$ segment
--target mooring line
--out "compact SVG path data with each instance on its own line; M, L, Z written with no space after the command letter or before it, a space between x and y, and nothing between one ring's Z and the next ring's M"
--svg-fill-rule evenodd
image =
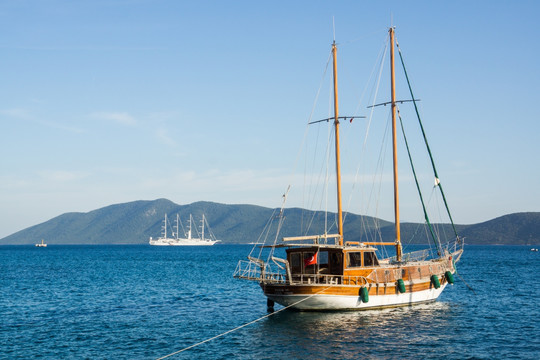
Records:
M276 314L298 304L334 286L332 285L328 287L303 299L288 306L283 308L261 317L248 323L242 325L218 335L195 344L189 346L185 348L156 359L157 360L161 360L180 353L195 347L223 336L233 332L264 319Z
M473 288L464 280L464 278L457 272L457 268L455 272L456 274L465 285L476 295L477 295Z
M459 273L457 270L456 264L455 260L453 260L454 270L455 268L455 273L466 286L476 295L477 295L473 288L469 285Z

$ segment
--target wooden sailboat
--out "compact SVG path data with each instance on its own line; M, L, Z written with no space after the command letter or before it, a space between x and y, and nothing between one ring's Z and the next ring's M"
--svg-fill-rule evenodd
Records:
M395 233L395 242L372 241L348 241L344 237L341 192L341 178L339 133L340 117L338 113L337 78L337 48L334 40L332 47L334 98L334 126L337 197L337 233L283 238L281 243L266 246L271 252L267 259L248 256L248 261L240 261L234 274L236 278L258 281L271 308L275 303L301 310L361 310L400 306L435 301L448 284L452 284L455 271L455 264L460 258L463 251L463 242L455 233L455 239L444 247L439 243L435 254L428 257L426 252L403 254L400 227L399 198L397 158L396 106L394 56L394 29L390 27L391 99L392 126ZM389 246L395 248L396 257L379 259L377 255L378 247ZM275 257L273 251L279 248L286 248L286 258ZM435 168L432 162L436 178L438 180Z

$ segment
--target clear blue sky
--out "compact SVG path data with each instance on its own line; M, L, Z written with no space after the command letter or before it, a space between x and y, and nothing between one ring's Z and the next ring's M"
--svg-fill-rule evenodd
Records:
M538 1L384 1L160 1L156 0L28 1L0 1L0 238L67 212L86 212L115 203L166 198L182 205L201 200L232 204L246 203L272 207L280 206L280 197L287 184L331 46L333 16L343 69L339 77L347 77L347 66L356 63L367 77L391 21L395 26L422 109L426 126L456 222L465 224L485 221L511 212L540 211L539 160L540 120L536 106L540 92ZM344 81L340 93L346 94L352 83ZM405 220L422 221L403 214ZM391 212L381 217L391 219Z

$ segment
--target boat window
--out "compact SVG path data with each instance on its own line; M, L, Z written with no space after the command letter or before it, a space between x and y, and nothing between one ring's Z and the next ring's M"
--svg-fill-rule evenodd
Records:
M375 266L379 265L378 260L374 252L370 252L366 251L368 252L364 252L364 266Z
M322 266L328 266L328 261L329 257L328 255L328 251L319 251L318 260L319 265Z
M361 267L361 252L349 252L348 255L348 267Z
M291 253L290 257L291 261L291 272L294 273L301 273L302 269L301 264L301 253Z
M328 274L329 272L329 255L328 251L319 251L318 258L318 273L321 274Z
M343 258L341 253L335 252L330 252L330 262L329 266L330 274L340 275L343 274L343 267L342 260Z

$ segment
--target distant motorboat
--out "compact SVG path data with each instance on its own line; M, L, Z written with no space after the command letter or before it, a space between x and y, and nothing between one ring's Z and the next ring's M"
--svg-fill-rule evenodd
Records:
M538 248L531 248L530 251L537 252L539 251Z
M35 246L38 247L47 247L47 244L43 242L45 241L43 240L42 238L41 243L36 243Z

